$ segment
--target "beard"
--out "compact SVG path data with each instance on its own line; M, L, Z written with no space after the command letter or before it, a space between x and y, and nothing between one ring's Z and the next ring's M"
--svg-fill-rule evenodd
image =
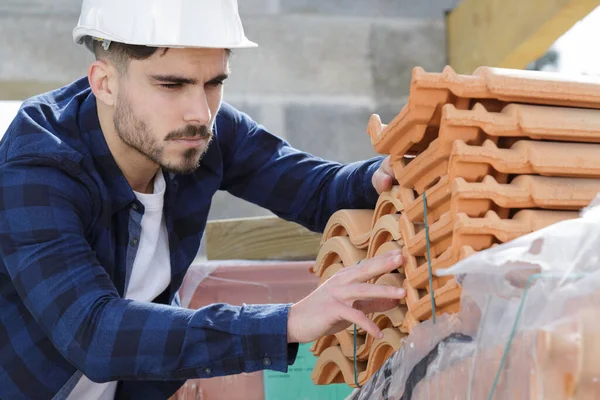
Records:
M128 146L169 172L180 174L189 174L194 172L199 166L202 158L208 149L214 135L212 131L208 126L188 125L181 129L173 131L166 135L164 141L180 139L187 139L196 138L206 140L206 145L201 148L186 149L177 161L170 161L164 160L164 146L156 137L150 129L145 121L137 117L134 113L130 102L125 98L119 95L113 120L116 132L122 141Z

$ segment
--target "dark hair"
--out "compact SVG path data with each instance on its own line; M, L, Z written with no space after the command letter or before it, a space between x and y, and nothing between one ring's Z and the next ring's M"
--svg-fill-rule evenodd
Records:
M94 53L97 60L103 59L107 59L114 63L120 72L126 72L129 63L132 59L137 60L144 60L149 58L154 55L157 51L161 51L161 57L168 52L169 48L161 47L152 47L141 45L133 45L116 42L111 42L108 51L104 49L102 41L101 41L88 36L84 38L84 43L87 48ZM231 49L226 49L227 57L231 54Z
M170 49L166 48L151 47L142 45L133 45L116 42L111 42L108 51L104 49L102 40L101 41L88 36L83 40L86 46L95 56L96 60L106 59L110 60L121 72L125 72L131 59L144 60L149 58L161 49L163 55Z

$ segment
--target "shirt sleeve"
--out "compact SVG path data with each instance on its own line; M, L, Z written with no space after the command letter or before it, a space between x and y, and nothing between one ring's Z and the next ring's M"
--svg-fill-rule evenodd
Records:
M245 114L227 106L224 113L226 132L219 132L224 161L224 177L221 188L236 196L268 209L281 218L297 222L314 231L322 232L331 215L341 209L374 209L378 195L372 184L372 177L383 161L383 157L377 157L364 161L344 165L339 163L325 160L294 148L287 142L272 134Z
M85 238L92 215L89 208L97 206L95 196L90 194L89 185L83 183L84 175L46 165L35 166L21 162L10 162L0 166L0 257L21 300L58 351L69 361L93 381L102 382L121 380L170 380L211 377L267 369L286 371L295 356L296 347L287 343L287 321L290 305L246 305L238 307L217 303L198 310L191 310L150 303L133 301L121 298L103 267L98 263L95 253Z

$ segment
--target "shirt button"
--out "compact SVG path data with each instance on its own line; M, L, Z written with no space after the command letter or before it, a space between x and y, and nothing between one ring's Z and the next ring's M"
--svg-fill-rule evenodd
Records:
M205 368L204 371L206 375L210 375L212 372L211 368Z
M138 211L139 209L139 207L137 203L133 203L131 207L131 209L135 210L133 211Z
M271 366L271 361L268 357L264 357L262 361L263 362L263 366L267 367Z
M131 238L130 244L131 246L136 247L139 243L139 239L137 238L133 238L132 240Z

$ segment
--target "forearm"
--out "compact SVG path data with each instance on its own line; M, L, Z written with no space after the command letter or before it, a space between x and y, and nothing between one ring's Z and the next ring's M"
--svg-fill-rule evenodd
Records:
M341 209L373 209L378 199L378 194L372 183L372 176L381 164L383 157L378 157L362 162L358 162L340 166L331 175L324 177L324 184L317 186L312 196L306 203L298 215L298 219L315 231L322 232L332 214Z
M290 306L282 305L248 306L236 307L223 304L216 304L197 310L183 309L149 303L131 301L119 299L107 303L98 311L98 318L87 317L79 323L88 328L90 334L85 334L85 329L79 329L72 341L67 342L58 337L53 338L62 354L70 355L70 360L92 380L98 382L125 380L172 380L196 378L203 378L269 369L285 372L295 357L294 350L289 355L287 340L287 317Z

